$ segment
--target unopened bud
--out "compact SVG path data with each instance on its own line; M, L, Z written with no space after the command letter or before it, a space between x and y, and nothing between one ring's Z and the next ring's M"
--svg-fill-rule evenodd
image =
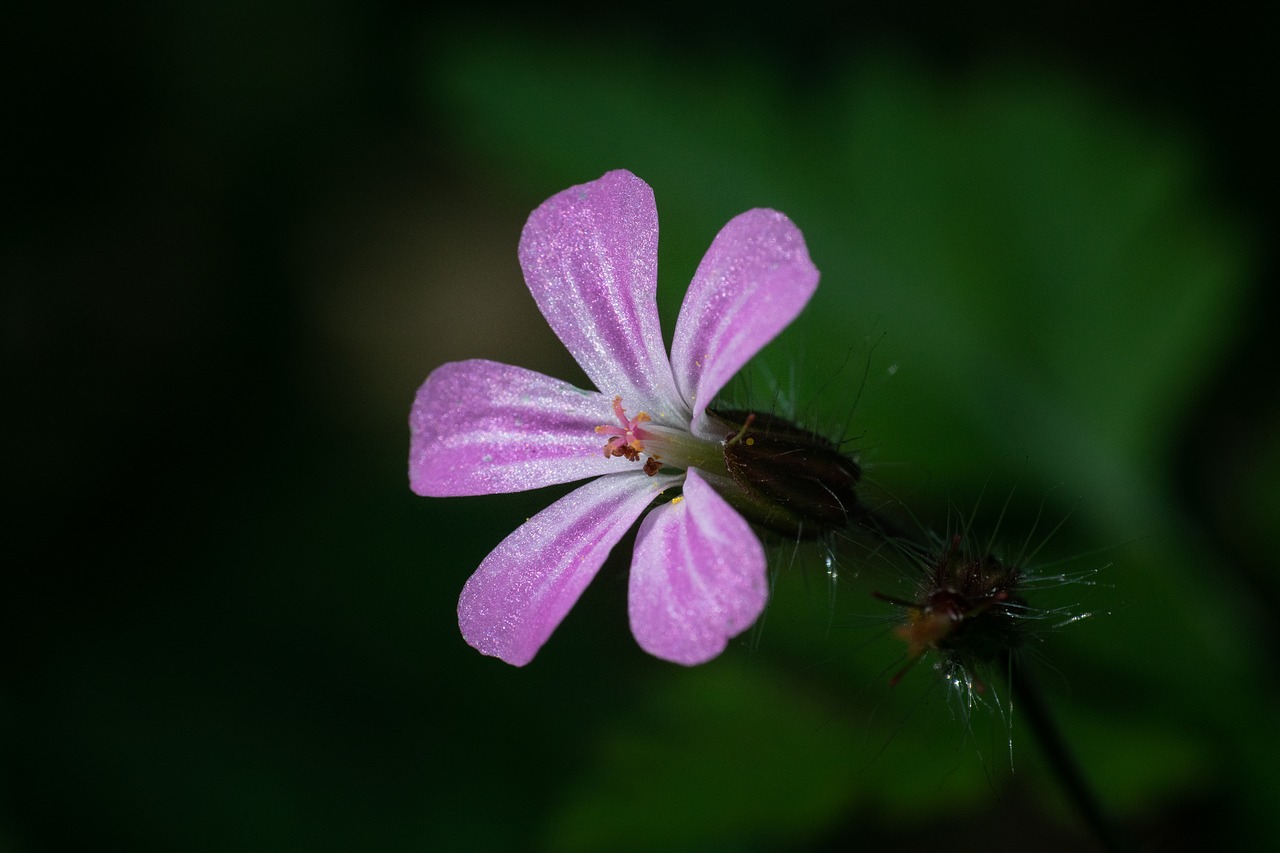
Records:
M1017 594L1022 575L1020 569L988 553L977 555L966 552L961 535L955 535L945 549L936 555L923 581L918 600L908 601L877 593L877 597L906 608L906 618L894 632L908 643L908 660L913 663L929 650L941 651L969 670L975 664L1000 660L1024 642L1027 605Z

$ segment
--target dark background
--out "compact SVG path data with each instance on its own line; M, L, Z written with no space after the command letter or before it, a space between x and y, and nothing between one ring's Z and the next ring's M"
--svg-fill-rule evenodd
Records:
M1102 799L1150 849L1238 848L1276 829L1276 490L1280 459L1271 287L1276 283L1273 28L1224 6L1190 11L1057 3L1039 10L832 12L802 3L746 14L528 10L498 19L385 4L274 2L17 10L5 59L8 226L1 243L12 508L0 710L0 849L53 849L882 849L1080 849L1083 837L1014 711L1012 764L1002 695L966 718L926 665L889 689L903 652L872 589L910 594L901 566L837 542L838 584L826 577L821 549L776 549L777 587L764 623L709 666L683 671L640 653L625 628L625 559L611 561L537 659L521 671L479 656L458 637L454 609L464 579L494 543L554 497L546 493L440 501L412 497L405 478L408 403L427 372L446 360L487 356L581 381L523 289L514 251L525 216L548 195L622 166L653 185L663 225L659 299L668 331L696 262L723 221L753 205L784 209L804 231L823 280L810 312L766 352L746 383L816 426L853 437L876 494L939 529L968 516L1012 556L1040 544L1041 607L1095 613L1035 646L1048 694Z

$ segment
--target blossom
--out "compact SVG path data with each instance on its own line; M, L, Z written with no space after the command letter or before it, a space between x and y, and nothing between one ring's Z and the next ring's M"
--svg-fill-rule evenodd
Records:
M549 198L531 214L520 239L519 256L527 285L547 321L598 390L589 391L526 369L485 360L448 363L433 371L418 391L411 413L410 485L418 495L443 497L514 492L594 477L518 527L489 554L465 585L457 608L462 636L479 651L518 666L529 662L580 596L617 542L653 503L638 530L630 569L628 606L631 629L639 645L654 656L687 665L708 661L755 621L767 601L766 562L762 544L740 511L753 501L726 465L725 448L742 439L747 424L728 423L706 407L738 370L797 316L815 290L818 277L798 228L780 212L755 208L732 219L714 239L685 296L667 357L656 306L657 212L651 188L628 171L615 171Z

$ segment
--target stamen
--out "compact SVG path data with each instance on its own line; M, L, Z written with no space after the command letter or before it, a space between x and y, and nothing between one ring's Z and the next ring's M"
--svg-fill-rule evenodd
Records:
M733 436L726 441L726 446L731 446L741 441L756 418L756 413L749 413L746 418L740 430ZM747 438L746 444L751 445L755 443L753 438Z
M622 406L620 396L616 396L613 401L613 410L620 426L599 425L594 428L597 433L610 436L603 449L604 457L623 457L631 461L639 461L640 453L645 450L643 441L652 438L652 434L643 429L640 425L651 420L650 416L641 410L634 418L628 418ZM647 461L644 470L652 476L657 473L657 467L650 471L650 465Z

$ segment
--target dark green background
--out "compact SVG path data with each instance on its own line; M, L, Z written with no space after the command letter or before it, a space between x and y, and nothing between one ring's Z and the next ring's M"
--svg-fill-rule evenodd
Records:
M1276 276L1273 48L1264 25L1218 7L1191 16L1063 3L1032 13L927 10L832 15L806 3L732 14L529 10L497 20L383 4L271 2L17 12L7 54L9 226L3 238L12 559L3 632L0 849L254 850L719 849L1075 850L1086 844L1014 709L1012 765L1005 722L990 702L967 723L927 666L888 687L904 651L872 589L909 596L912 580L892 560L841 541L832 585L820 549L772 548L777 587L763 623L711 664L688 671L644 656L625 627L626 559L611 561L535 661L520 671L474 653L458 635L454 606L463 581L494 544L561 491L443 501L412 497L406 483L407 411L416 385L444 360L487 356L582 381L523 290L515 249L524 217L548 195L622 167L653 185L661 216L660 305L668 333L692 270L721 224L751 206L782 209L803 229L823 281L807 313L758 360L734 393L850 439L868 469L868 496L937 529L969 517L1009 555L1043 544L1032 562L1072 577L1028 594L1035 605L1095 614L1036 643L1035 672L1105 804L1152 850L1240 849L1278 832L1275 483L1280 471L1273 288Z

